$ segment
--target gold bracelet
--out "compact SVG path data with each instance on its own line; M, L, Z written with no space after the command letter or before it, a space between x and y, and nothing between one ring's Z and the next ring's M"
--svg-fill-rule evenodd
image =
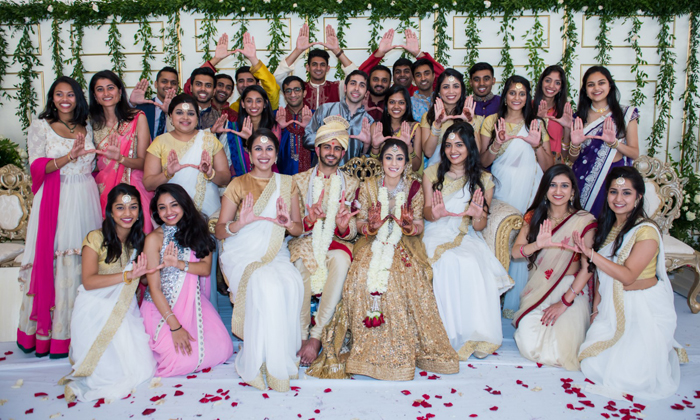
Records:
M212 173L211 177L207 177L205 173L204 176L204 177L207 181L211 181L214 177L216 173L214 168L213 170L212 168Z
M581 150L581 146L580 145L570 144L569 150L576 150L580 151Z
M58 167L56 159L54 157L53 162L55 167L58 172L59 168L60 167Z
M69 151L68 155L67 155L69 159L69 162L71 162L76 159L72 157L71 151Z
M495 151L492 149L493 145L494 144L491 144L488 149L488 150L491 154L496 155L498 154L500 149Z
M370 157L375 159L379 159L380 157L380 153L375 154L370 151Z
M416 153L414 152L416 151L412 151L409 155L410 159L414 159L414 158L418 157Z
M607 146L611 148L612 149L617 149L618 146L620 142L619 138L618 140L617 138L616 142L611 145L609 145ZM607 145L607 143L605 144Z
M123 274L123 280L125 284L129 285L134 280L132 279L128 279L127 276L128 271L124 271Z

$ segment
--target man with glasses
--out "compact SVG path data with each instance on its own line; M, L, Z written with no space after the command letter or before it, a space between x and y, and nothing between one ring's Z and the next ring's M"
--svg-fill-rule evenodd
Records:
M303 140L306 126L311 122L313 113L309 107L304 104L306 89L306 83L297 76L287 76L282 83L282 90L287 107L282 107L277 111L276 118L278 124L282 130L288 132L289 143L281 143L278 158L278 166L280 173L289 174L296 174L310 169L314 153L303 147Z

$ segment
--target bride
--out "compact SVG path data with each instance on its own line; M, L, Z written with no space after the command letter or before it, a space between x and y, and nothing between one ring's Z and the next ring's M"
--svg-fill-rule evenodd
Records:
M322 341L324 350L307 371L307 375L323 378L346 378L350 374L360 374L383 380L413 380L416 368L443 374L457 373L459 369L458 356L451 346L440 319L431 284L432 271L419 236L423 230L422 212L424 201L420 182L408 176L408 150L405 142L395 139L387 139L383 145L380 154L384 174L367 180L361 185L359 199L361 206L356 228L365 236L354 247L354 258L344 286L343 299L336 309L334 317L324 330ZM343 343L349 329L352 339L350 343Z

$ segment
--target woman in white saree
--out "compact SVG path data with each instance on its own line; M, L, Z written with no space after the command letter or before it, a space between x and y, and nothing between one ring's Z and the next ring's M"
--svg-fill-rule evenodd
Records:
M145 161L143 183L147 190L152 191L158 186L165 183L174 183L183 187L194 201L196 208L208 217L220 209L221 203L218 186L225 187L231 178L228 162L222 145L213 133L207 130L196 130L199 112L197 103L191 95L181 94L172 99L169 108L169 116L172 120L173 130L157 137L148 148Z
M514 285L506 271L484 241L481 231L486 227L488 210L493 195L494 185L491 174L484 171L481 165L473 127L469 124L460 121L446 130L440 149L441 158L440 163L427 168L423 178L425 227L423 239L433 272L433 288L441 318L452 346L458 353L460 360L466 360L473 354L480 359L491 354L499 348L502 342L500 296Z
M586 260L582 261L580 252L572 246L571 239L575 231L580 232L592 246L596 222L591 214L581 209L578 192L573 171L565 164L556 164L545 172L533 204L524 216L525 222L514 244L511 254L513 260L527 261L529 270L528 281L520 296L520 307L514 317L513 324L516 328L514 338L521 354L528 359L544 365L563 367L568 370L579 370L578 351L589 325L590 309L588 281L591 277Z
M493 197L511 205L524 214L533 200L543 174L554 163L549 143L549 137L542 121L536 117L536 111L532 104L530 83L523 77L515 75L505 81L498 113L486 117L481 128L481 161L484 167L491 166L491 172L498 183ZM516 285L506 294L504 304L504 316L511 319L519 307L519 296L527 281L527 263L523 261L515 261L510 264L509 273Z
M593 303L592 322L579 353L582 372L595 384L586 384L586 390L620 400L627 394L638 398L651 400L667 398L677 391L680 380L680 364L688 361L686 352L675 340L676 316L671 285L665 269L665 255L660 233L654 222L647 218L644 212L644 179L634 167L619 167L611 170L606 179L607 200L600 218L593 248L589 248L576 232L573 240L596 269L598 279L596 293Z
M118 399L126 397L134 387L151 378L155 372L156 362L148 344L149 338L140 315L135 294L141 276L146 274L146 256L142 252L145 236L143 232L144 217L139 192L134 186L122 183L114 187L107 196L105 218L102 229L90 232L83 242L82 257L82 282L74 305L71 326L72 339L70 350L73 372L59 383L65 384L65 397L67 401L90 401L100 399Z
M257 129L249 138L247 144L253 168L250 172L233 179L224 193L221 212L216 227L216 238L224 240L220 261L234 307L231 332L245 341L235 360L236 370L245 382L261 390L269 388L281 392L289 391L291 379L297 379L299 360L296 354L301 345L300 315L303 298L303 283L301 275L291 262L285 235L299 236L303 231L299 208L297 187L290 176L273 173L272 167L276 160L279 146L278 140L270 129Z

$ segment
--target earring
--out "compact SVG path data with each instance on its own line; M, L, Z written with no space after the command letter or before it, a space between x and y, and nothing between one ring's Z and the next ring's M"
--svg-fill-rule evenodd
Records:
M570 200L570 203L573 207L574 203L574 196L572 193Z

